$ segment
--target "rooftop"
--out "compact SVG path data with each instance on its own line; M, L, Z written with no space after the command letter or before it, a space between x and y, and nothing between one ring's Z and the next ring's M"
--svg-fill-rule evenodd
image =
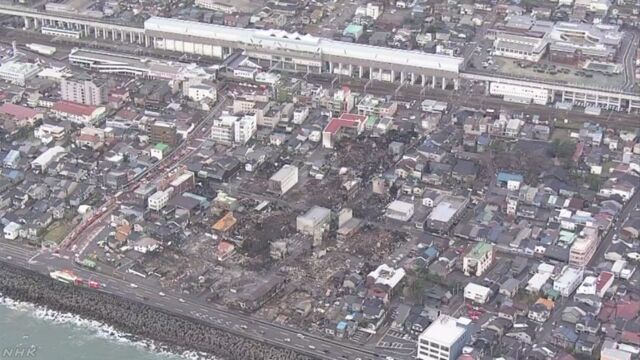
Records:
M360 127L364 122L367 116L343 113L340 118L332 118L323 131L330 133L335 133L344 127L347 127L356 129Z
M436 206L429 215L429 219L433 221L437 221L446 223L450 221L455 215L459 211L464 207L465 203L454 198L449 197L436 205Z
M169 148L169 145L164 143L158 143L153 147L157 150L164 151Z
M484 242L480 242L476 244L466 256L468 257L477 258L481 258L483 257L493 249L493 245Z
M28 63L13 61L9 61L11 62L6 62L0 65L0 72L7 73L11 73L28 74L39 69L38 65L32 63Z
M97 108L97 107L72 102L63 100L58 101L54 104L52 109L59 112L76 115L83 116L91 116Z
M315 222L319 221L325 218L331 214L331 210L328 209L323 207L318 206L314 206L309 210L302 216L303 218L311 220Z
M24 106L10 103L4 103L0 108L0 114L8 115L16 119L21 120L27 119L35 117L39 113L35 110Z
M266 50L276 50L295 51L309 54L342 57L346 56L363 60L407 66L413 66L458 73L463 62L462 58L443 55L425 53L421 51L396 49L344 42L307 35L286 32L281 30L261 30L238 28L169 18L151 17L145 21L144 28L149 31L156 31L164 33L171 33L237 43L256 46Z
M296 166L285 164L281 169L271 176L270 180L275 181L283 181L289 177L292 173L293 172L298 170Z
M232 226L236 224L237 221L232 212L228 212L220 219L213 225L213 230L224 232L228 231Z
M369 272L368 276L375 279L376 284L386 285L393 288L399 284L405 276L405 272L403 268L395 269L385 264L381 264L380 266L370 273Z
M440 315L420 336L420 340L425 340L437 343L442 346L451 346L459 338L465 334L466 326L470 323L469 319L463 318L456 319L456 318L446 315Z

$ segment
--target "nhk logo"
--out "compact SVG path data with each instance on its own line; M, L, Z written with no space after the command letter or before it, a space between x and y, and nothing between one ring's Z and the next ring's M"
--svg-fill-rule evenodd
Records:
M38 348L33 345L29 346L25 345L16 345L18 346L6 347L0 348L0 359L16 359L35 358L37 354Z

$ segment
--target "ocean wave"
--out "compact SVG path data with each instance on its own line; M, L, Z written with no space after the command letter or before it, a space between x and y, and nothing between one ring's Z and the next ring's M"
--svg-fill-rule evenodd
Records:
M131 334L119 331L112 326L98 321L83 318L77 314L60 312L50 309L45 306L41 306L26 302L17 301L3 296L0 292L0 305L15 311L26 312L36 318L51 322L58 325L66 325L80 328L91 331L91 336L129 345L169 358L177 356L183 359L194 360L223 360L208 354L191 350L177 351L168 345L151 340L139 338Z

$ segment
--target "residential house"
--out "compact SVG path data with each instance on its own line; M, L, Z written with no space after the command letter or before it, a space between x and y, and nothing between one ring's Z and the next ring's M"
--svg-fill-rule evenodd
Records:
M573 350L578 339L578 335L572 328L564 326L555 327L552 331L552 335L550 338L550 342L555 345L568 350Z

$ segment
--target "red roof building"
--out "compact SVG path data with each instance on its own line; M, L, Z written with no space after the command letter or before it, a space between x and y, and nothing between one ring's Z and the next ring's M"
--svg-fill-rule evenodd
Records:
M51 109L54 114L59 117L80 124L87 124L91 123L98 118L105 112L105 108L81 104L62 100L55 103Z
M42 117L41 113L31 108L10 103L4 103L0 108L0 115L4 120L4 128L9 131L26 126L33 126L38 119Z
M598 315L598 319L603 322L614 321L620 319L629 321L637 317L640 312L640 302L632 299L628 296L617 301L610 301L604 302L599 314Z
M364 124L367 118L365 115L360 115L347 113L343 113L339 118L332 118L326 126L323 131L322 137L323 141L323 147L328 148L333 148L334 143L339 137L347 135L354 136L361 134L364 129Z
M611 286L613 283L614 279L614 275L612 272L604 271L599 274L599 275L596 281L596 292L600 297L604 297L604 295Z

